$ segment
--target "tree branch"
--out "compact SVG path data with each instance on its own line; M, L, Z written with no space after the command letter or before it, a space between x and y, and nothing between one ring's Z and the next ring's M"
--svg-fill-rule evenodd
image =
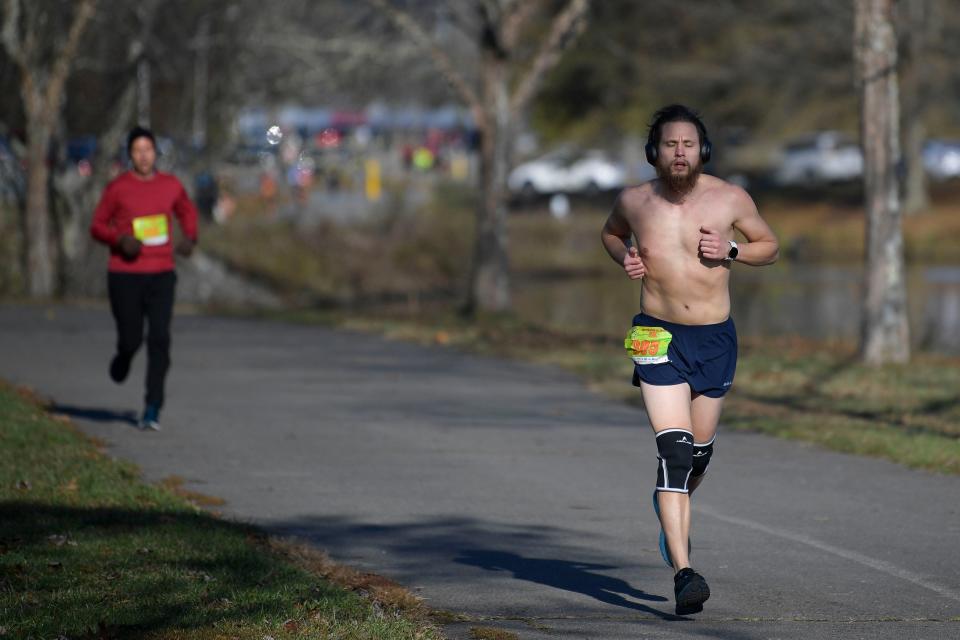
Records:
M540 7L542 3L538 0L528 0L517 5L514 5L504 18L502 32L502 40L504 48L512 54L522 29L530 18Z
M5 4L4 21L1 34L3 45L8 55L14 60L21 70L26 67L26 57L24 49L21 44L19 30L20 4L20 0L7 0Z
M529 103L546 73L557 64L563 52L582 32L586 24L586 14L589 8L590 0L570 0L564 10L556 16L551 26L550 32L543 42L530 69L519 83L511 100L511 110L522 111Z
M66 42L54 61L49 81L46 88L47 103L52 111L59 108L59 98L84 31L94 12L97 0L81 0L76 7L72 22L67 37Z
M418 23L411 18L409 14L395 7L387 0L367 0L372 4L386 13L395 24L411 38L416 45L428 52L441 74L447 82L474 113L478 122L482 119L483 107L476 93L470 86L462 74L458 72L451 58L432 39Z
M99 148L104 151L97 154L94 164L94 179L90 182L98 187L106 183L112 159L112 152L121 146L124 140L127 130L134 119L136 100L136 92L137 84L133 75L127 81L123 91L120 96L113 104L108 120L109 124L106 130L100 133L99 140Z
M314 35L306 35L302 33L277 31L258 34L262 41L260 46L277 50L295 52L308 56L313 56L312 62L317 62L318 58L326 56L371 57L383 55L384 49L382 41L371 39L346 38L331 38L321 39ZM403 47L396 47L390 51L396 50L400 53L406 53L414 50L412 45L404 43ZM415 47L418 52L421 48Z

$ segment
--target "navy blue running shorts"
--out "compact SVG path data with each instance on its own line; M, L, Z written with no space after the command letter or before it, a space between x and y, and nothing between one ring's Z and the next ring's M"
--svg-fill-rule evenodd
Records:
M686 325L664 321L641 312L633 318L633 326L661 327L673 335L667 351L668 362L652 364L635 364L633 384L639 387L641 381L648 384L661 386L688 383L693 392L718 399L727 393L732 385L736 368L738 344L735 325L731 317L722 323L703 325Z

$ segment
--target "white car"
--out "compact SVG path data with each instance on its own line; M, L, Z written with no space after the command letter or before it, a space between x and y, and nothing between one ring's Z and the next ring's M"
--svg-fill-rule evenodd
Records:
M857 179L863 175L863 158L861 148L849 137L837 131L824 131L798 139L786 145L773 178L775 183L783 186L794 185L807 185L831 182L841 182Z
M928 175L935 180L945 180L960 176L960 143L954 141L938 140L928 140L923 148L922 154L924 167Z
M513 192L529 197L542 194L566 193L570 194L583 193L590 194L622 188L625 184L625 171L622 165L609 159L606 155L599 151L591 151L577 157L569 152L556 152L522 164L513 169L508 177L508 188Z

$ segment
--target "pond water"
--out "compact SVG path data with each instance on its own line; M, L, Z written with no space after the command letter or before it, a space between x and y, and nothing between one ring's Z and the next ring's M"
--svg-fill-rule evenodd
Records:
M732 314L741 336L769 337L791 335L856 341L859 335L863 279L863 265L802 265L783 262L762 269L735 264L731 278ZM522 317L546 323L551 326L575 331L620 333L626 331L633 316L639 309L640 287L625 277L611 262L609 273L567 278L517 278L514 284L514 307ZM960 356L960 266L933 266L915 265L908 268L908 298L911 339L915 348Z

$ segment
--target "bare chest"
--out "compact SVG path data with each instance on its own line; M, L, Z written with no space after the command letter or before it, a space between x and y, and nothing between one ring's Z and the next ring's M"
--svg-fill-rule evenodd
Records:
M649 260L660 257L678 257L682 255L696 256L703 227L718 231L722 239L729 239L733 237L732 222L724 212L701 205L684 207L672 206L652 206L636 212L631 223L638 242L638 249L641 255Z

